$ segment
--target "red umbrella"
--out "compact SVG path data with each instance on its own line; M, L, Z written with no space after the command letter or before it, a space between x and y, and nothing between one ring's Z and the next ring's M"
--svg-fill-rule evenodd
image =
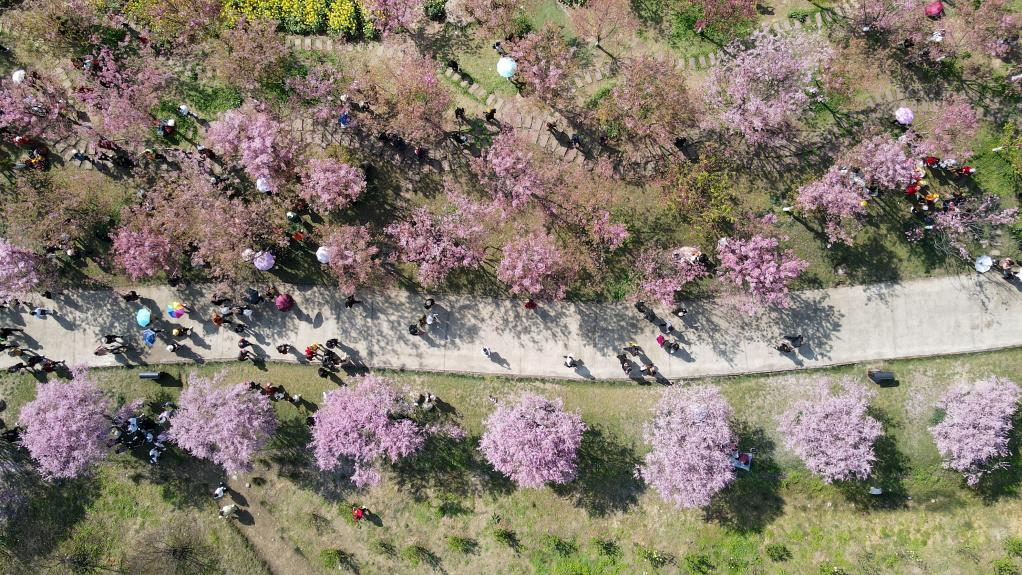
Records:
M936 0L925 6L925 16L932 18L936 18L942 15L944 10L941 0Z
M275 305L278 310L282 312L286 312L292 308L294 304L293 298L288 294L279 294L275 299Z

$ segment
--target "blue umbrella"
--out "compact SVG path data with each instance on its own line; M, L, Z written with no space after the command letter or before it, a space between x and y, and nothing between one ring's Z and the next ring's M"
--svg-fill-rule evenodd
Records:
M155 344L156 338L156 333L149 329L147 329L142 332L143 341L147 346L151 346Z
M136 320L139 326L144 327L148 326L151 320L151 311L147 308L142 308L137 311L136 316Z

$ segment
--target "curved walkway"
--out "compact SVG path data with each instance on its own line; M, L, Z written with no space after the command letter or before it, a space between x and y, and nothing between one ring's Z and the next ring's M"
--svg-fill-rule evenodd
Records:
M463 296L438 296L434 310L442 320L423 337L409 335L407 327L424 313L419 296L405 292L358 294L366 303L347 311L338 292L330 288L294 286L295 308L283 314L267 303L257 307L246 337L256 344L255 352L275 361L305 361L296 354L281 356L273 348L284 341L300 347L337 337L344 351L370 367L540 377L623 379L616 355L626 342L637 341L665 376L672 378L778 371L889 359L982 351L1022 345L1022 292L991 274L798 292L790 309L749 317L712 302L692 303L679 332L683 350L671 356L657 347L658 327L647 321L629 304L548 304L530 312L519 301ZM70 292L54 296L55 317L40 319L8 310L0 310L0 326L24 326L29 346L52 358L98 366L237 359L237 334L216 329L208 320L212 308L202 288L173 289L163 286L137 289L143 300L129 304L110 291ZM136 348L142 348L134 311L144 303L156 314L176 299L196 310L178 321L158 320L168 331L171 323L194 327L194 334L183 342L187 349L175 356L161 345L128 357L94 356L100 335L110 333L130 336ZM803 333L807 343L798 354L782 355L771 347L782 334ZM571 353L585 365L575 370L564 367L562 355ZM2 354L0 368L15 362ZM488 359L480 350L485 345L494 351Z

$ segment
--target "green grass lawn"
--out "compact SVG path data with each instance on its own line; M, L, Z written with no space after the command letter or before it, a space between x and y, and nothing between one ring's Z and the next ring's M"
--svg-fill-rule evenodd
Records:
M464 444L430 443L418 457L388 470L380 487L359 493L349 488L343 476L316 471L304 446L309 440L303 414L287 402L276 404L283 428L246 480L263 510L252 526L235 528L215 520L215 506L208 496L217 475L209 466L172 452L157 469L126 455L111 456L92 477L42 489L27 518L15 525L7 545L17 557L49 560L77 552L113 569L136 559L139 542L160 534L156 524L171 519L191 525L206 548L231 559L229 573L263 573L258 550L249 547L241 535L266 531L295 551L294 573L326 573L351 565L363 573L534 573L569 574L608 573L991 573L995 561L1022 562L1006 556L1005 540L1022 535L1022 505L1018 496L1021 461L1016 450L1012 467L977 492L965 488L959 477L943 470L928 432L935 400L949 384L994 374L1012 377L1022 368L1022 349L985 354L888 363L901 385L878 390L871 407L886 427L874 480L890 494L874 501L864 494L867 485L829 486L810 475L784 447L775 423L778 415L820 375L862 377L864 366L764 377L714 378L736 410L742 446L757 448L752 473L742 475L706 511L676 511L634 479L632 472L642 453L641 429L662 390L619 383L576 383L400 373L389 374L413 392L430 390L450 405L471 439ZM573 485L517 491L485 466L473 445L492 406L486 396L501 396L527 389L563 399L569 409L579 409L589 426L580 458L581 476ZM199 366L203 374L229 368L228 383L250 379L276 382L314 402L331 386L300 365L269 365L266 370L232 364ZM97 378L119 401L142 397L161 401L175 396L191 368L168 365L164 386L137 379L137 369L98 370ZM32 378L3 375L0 390L9 407L5 419L10 422L35 392ZM365 504L379 516L380 524L356 528L347 517L353 503Z

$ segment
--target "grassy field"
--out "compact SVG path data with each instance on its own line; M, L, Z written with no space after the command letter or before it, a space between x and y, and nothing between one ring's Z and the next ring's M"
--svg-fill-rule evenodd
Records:
M464 444L430 443L421 455L388 471L381 486L366 492L351 491L342 475L316 472L304 447L309 439L304 413L288 403L277 403L282 429L251 475L231 482L247 495L255 520L243 525L225 524L215 518L216 505L208 496L219 477L212 467L171 452L156 469L128 455L114 455L90 478L41 489L26 518L14 525L6 547L20 560L68 573L60 557L86 557L85 563L118 570L135 561L147 542L167 535L165 525L189 525L196 541L230 573L263 573L268 554L288 555L284 573L328 573L340 568L362 573L758 573L992 573L996 562L1021 568L1022 562L1005 552L1005 541L1022 535L1017 438L1013 467L976 492L964 488L960 478L943 470L927 430L936 398L949 384L993 374L1014 376L1022 365L1022 349L987 354L890 363L901 385L879 390L872 404L888 435L877 445L880 458L874 483L884 486L887 496L870 500L865 484L829 486L812 477L783 447L775 418L819 375L861 377L863 366L777 376L716 379L737 412L742 448L757 448L752 473L743 475L706 511L679 511L663 503L631 474L642 453L641 430L661 389L613 383L571 383L395 373L389 374L413 391L431 390L447 403L470 435ZM517 491L485 465L474 449L482 418L492 409L488 395L501 396L526 389L563 398L567 408L580 409L589 426L580 459L581 479L565 487ZM198 368L203 374L229 368L228 381L274 381L314 402L331 386L299 366L270 365L265 372L250 366L208 365ZM139 380L132 368L98 372L101 383L119 401L142 397L160 401L176 396L185 368L170 367L163 386ZM35 392L32 378L5 375L0 381L8 422ZM377 522L357 529L348 518L351 504L365 504L378 515ZM18 573L9 562L3 572Z

